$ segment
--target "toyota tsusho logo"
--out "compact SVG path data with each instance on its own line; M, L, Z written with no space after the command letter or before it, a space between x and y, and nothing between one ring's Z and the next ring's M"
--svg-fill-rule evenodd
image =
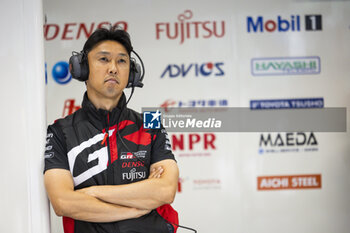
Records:
M194 77L221 77L225 75L224 68L224 62L206 62L202 63L176 64L171 64L167 65L161 75L161 79L166 77L171 78L176 78L180 77L184 78L189 76Z
M177 40L181 45L185 40L203 38L201 39L216 38L220 38L224 37L225 33L225 21L205 20L204 21L200 20L193 19L194 13L190 10L186 10L182 13L177 16L177 22L162 22L156 23L156 39L159 40L165 38L172 40Z
M322 97L318 98L304 98L282 99L275 99L255 100L251 100L250 103L250 109L258 110L265 109L295 109L316 108L323 108L324 106L324 99L325 98Z

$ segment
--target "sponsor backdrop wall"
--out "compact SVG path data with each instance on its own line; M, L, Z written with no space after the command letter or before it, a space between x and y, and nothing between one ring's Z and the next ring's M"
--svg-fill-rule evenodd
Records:
M283 108L318 108L350 106L350 83L349 78L350 56L350 1L202 1L163 1L159 0L141 1L82 1L61 1L45 0L43 5L46 22L44 26L48 124L71 113L79 108L85 88L84 84L71 79L67 63L72 51L80 51L88 35L98 27L118 24L131 34L134 48L143 59L146 69L143 89L137 89L129 106L140 112L142 107L244 107L256 110L267 109L274 111ZM349 133L292 132L254 133L235 132L229 133L175 133L170 133L172 145L180 170L180 179L178 193L173 206L178 210L181 224L192 227L203 233L222 232L252 233L287 232L309 233L348 232L350 213L350 182ZM61 220L52 214L52 233L62 233Z

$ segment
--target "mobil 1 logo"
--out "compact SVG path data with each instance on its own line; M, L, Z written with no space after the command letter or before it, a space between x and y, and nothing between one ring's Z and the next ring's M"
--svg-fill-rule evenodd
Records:
M322 15L305 15L305 30L309 31L313 31L322 30Z

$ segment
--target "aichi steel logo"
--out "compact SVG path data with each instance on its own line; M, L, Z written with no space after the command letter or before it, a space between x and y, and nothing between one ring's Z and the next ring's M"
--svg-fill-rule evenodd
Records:
M296 75L319 74L321 71L321 66L320 57L316 56L311 56L309 57L289 57L253 58L251 61L251 72L253 76L281 75Z

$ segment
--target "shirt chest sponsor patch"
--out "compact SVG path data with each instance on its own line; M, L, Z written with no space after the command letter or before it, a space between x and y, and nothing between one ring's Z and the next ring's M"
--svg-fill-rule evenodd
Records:
M123 160L136 159L136 158L140 159L144 159L146 156L147 151L143 150L145 151L129 152L121 152L121 154L120 159Z
M122 179L125 180L131 181L136 180L141 180L146 178L146 171L137 171L136 168L133 168L129 171L131 172L122 173Z

